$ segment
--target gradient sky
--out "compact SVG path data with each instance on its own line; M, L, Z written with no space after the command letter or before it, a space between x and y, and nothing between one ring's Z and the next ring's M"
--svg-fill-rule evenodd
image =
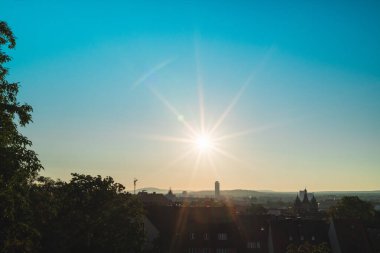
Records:
M215 180L221 181L221 189L270 189L280 191L295 191L307 187L310 191L329 190L380 190L380 1L108 1L0 0L0 19L7 22L17 37L17 49L10 52L14 60L7 65L10 69L9 79L21 83L20 99L34 106L34 123L22 130L31 140L45 168L42 174L54 178L68 179L71 172L108 175L131 190L134 177L139 178L138 187L154 187L191 190L211 189ZM178 119L151 90L156 90L171 103L189 124L200 126L199 82L203 87L206 126L211 126L227 108L249 76L253 77L241 94L237 102L218 129L217 136L255 129L248 134L223 141L220 146L234 157L227 157L216 152L212 153L213 167L203 154L197 167L195 153L176 162L190 148L189 144L159 141L150 137L154 135L185 137L187 130Z

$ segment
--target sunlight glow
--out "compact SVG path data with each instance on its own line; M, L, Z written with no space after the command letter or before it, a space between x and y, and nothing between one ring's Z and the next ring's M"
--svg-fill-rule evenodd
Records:
M216 131L222 124L224 120L237 102L244 91L246 86L251 81L250 77L247 82L243 84L243 85L232 101L213 126L212 128L207 128L204 124L204 106L202 85L198 85L198 91L200 111L200 126L195 126L186 121L184 116L161 94L154 88L150 87L152 94L157 98L175 115L177 120L184 126L187 131L187 136L180 137L159 135L147 135L148 138L161 141L187 143L192 146L189 150L189 152L186 152L172 162L171 166L195 154L194 166L192 174L196 173L200 165L201 160L205 159L217 175L217 170L214 161L215 154L238 162L243 163L237 157L218 145L220 141L245 135L250 134L261 129L249 129L220 136L216 135Z
M225 110L211 128L207 128L205 125L205 113L202 82L200 77L198 75L198 90L200 126L196 126L189 123L185 118L157 89L149 86L150 90L155 97L162 102L165 107L175 116L179 123L183 125L187 131L187 136L182 137L158 135L147 135L148 138L160 141L187 143L193 146L186 152L172 162L171 165L172 166L180 161L185 159L190 156L195 155L196 158L194 162L193 175L197 172L201 162L201 160L206 159L213 170L217 175L216 167L213 159L215 155L219 155L240 163L242 162L235 156L218 145L220 141L253 133L259 129L250 129L224 135L223 136L215 135L217 131L240 98L242 94L245 90L248 84L252 81L252 77L249 77L247 81L244 83Z
M217 167L214 162L215 156L222 156L242 164L242 161L219 145L221 141L246 135L270 128L272 126L265 126L229 133L222 135L216 134L223 124L225 120L234 108L247 88L252 82L257 71L252 72L222 113L211 126L206 126L205 117L205 107L203 83L200 67L199 49L196 42L195 52L197 80L197 84L199 107L199 125L195 125L193 121L187 121L184 115L174 106L158 91L156 87L148 86L151 92L175 117L178 122L185 128L185 135L181 137L176 136L154 135L147 135L148 138L160 141L173 142L181 143L190 145L189 150L181 155L170 164L171 166L191 156L195 156L194 164L192 172L193 177L196 173L202 160L207 160L211 168L217 176ZM173 61L169 60L158 65L137 81L134 86L138 85L150 76Z
M202 152L206 152L211 150L212 149L214 145L212 140L209 135L204 134L206 135L201 135L196 138L196 145L198 149Z

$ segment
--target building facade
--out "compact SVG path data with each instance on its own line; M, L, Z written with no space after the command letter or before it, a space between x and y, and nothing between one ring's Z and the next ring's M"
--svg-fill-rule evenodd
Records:
M305 215L318 213L318 204L316 199L314 195L307 192L306 187L303 191L301 190L298 195L297 195L293 206L295 214L302 216Z

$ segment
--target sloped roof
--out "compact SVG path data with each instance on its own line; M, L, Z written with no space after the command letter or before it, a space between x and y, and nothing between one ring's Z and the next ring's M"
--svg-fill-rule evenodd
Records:
M170 249L179 249L195 247L203 247L216 248L220 247L227 248L246 248L246 243L250 241L260 241L262 249L267 247L268 229L267 216L237 215L228 207L186 207L152 206L146 208L147 212L147 216L160 232L162 238ZM218 233L227 233L228 240L218 240ZM194 233L194 239L190 241L190 233ZM203 239L204 234L208 234L209 238L208 240Z
M370 245L368 236L366 230L364 226L360 220L350 219L334 219L333 221L336 234L339 245L342 253L355 253L359 252L364 253L368 253L372 252Z
M270 225L273 244L275 253L280 252L285 252L288 245L293 243L294 244L298 244L303 243L307 241L312 244L318 244L324 242L329 243L328 234L328 225L325 221L319 220L313 220L291 219L287 219L281 220L272 221Z
M139 192L137 195L138 199L145 205L153 205L157 204L162 205L170 205L171 203L171 201L166 198L165 197L163 194L151 193L143 192Z

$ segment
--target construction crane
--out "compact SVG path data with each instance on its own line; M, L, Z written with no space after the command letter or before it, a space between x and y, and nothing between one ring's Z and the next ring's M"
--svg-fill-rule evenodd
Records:
M135 177L133 182L134 184L134 196L136 193L136 184L138 180L137 180Z

